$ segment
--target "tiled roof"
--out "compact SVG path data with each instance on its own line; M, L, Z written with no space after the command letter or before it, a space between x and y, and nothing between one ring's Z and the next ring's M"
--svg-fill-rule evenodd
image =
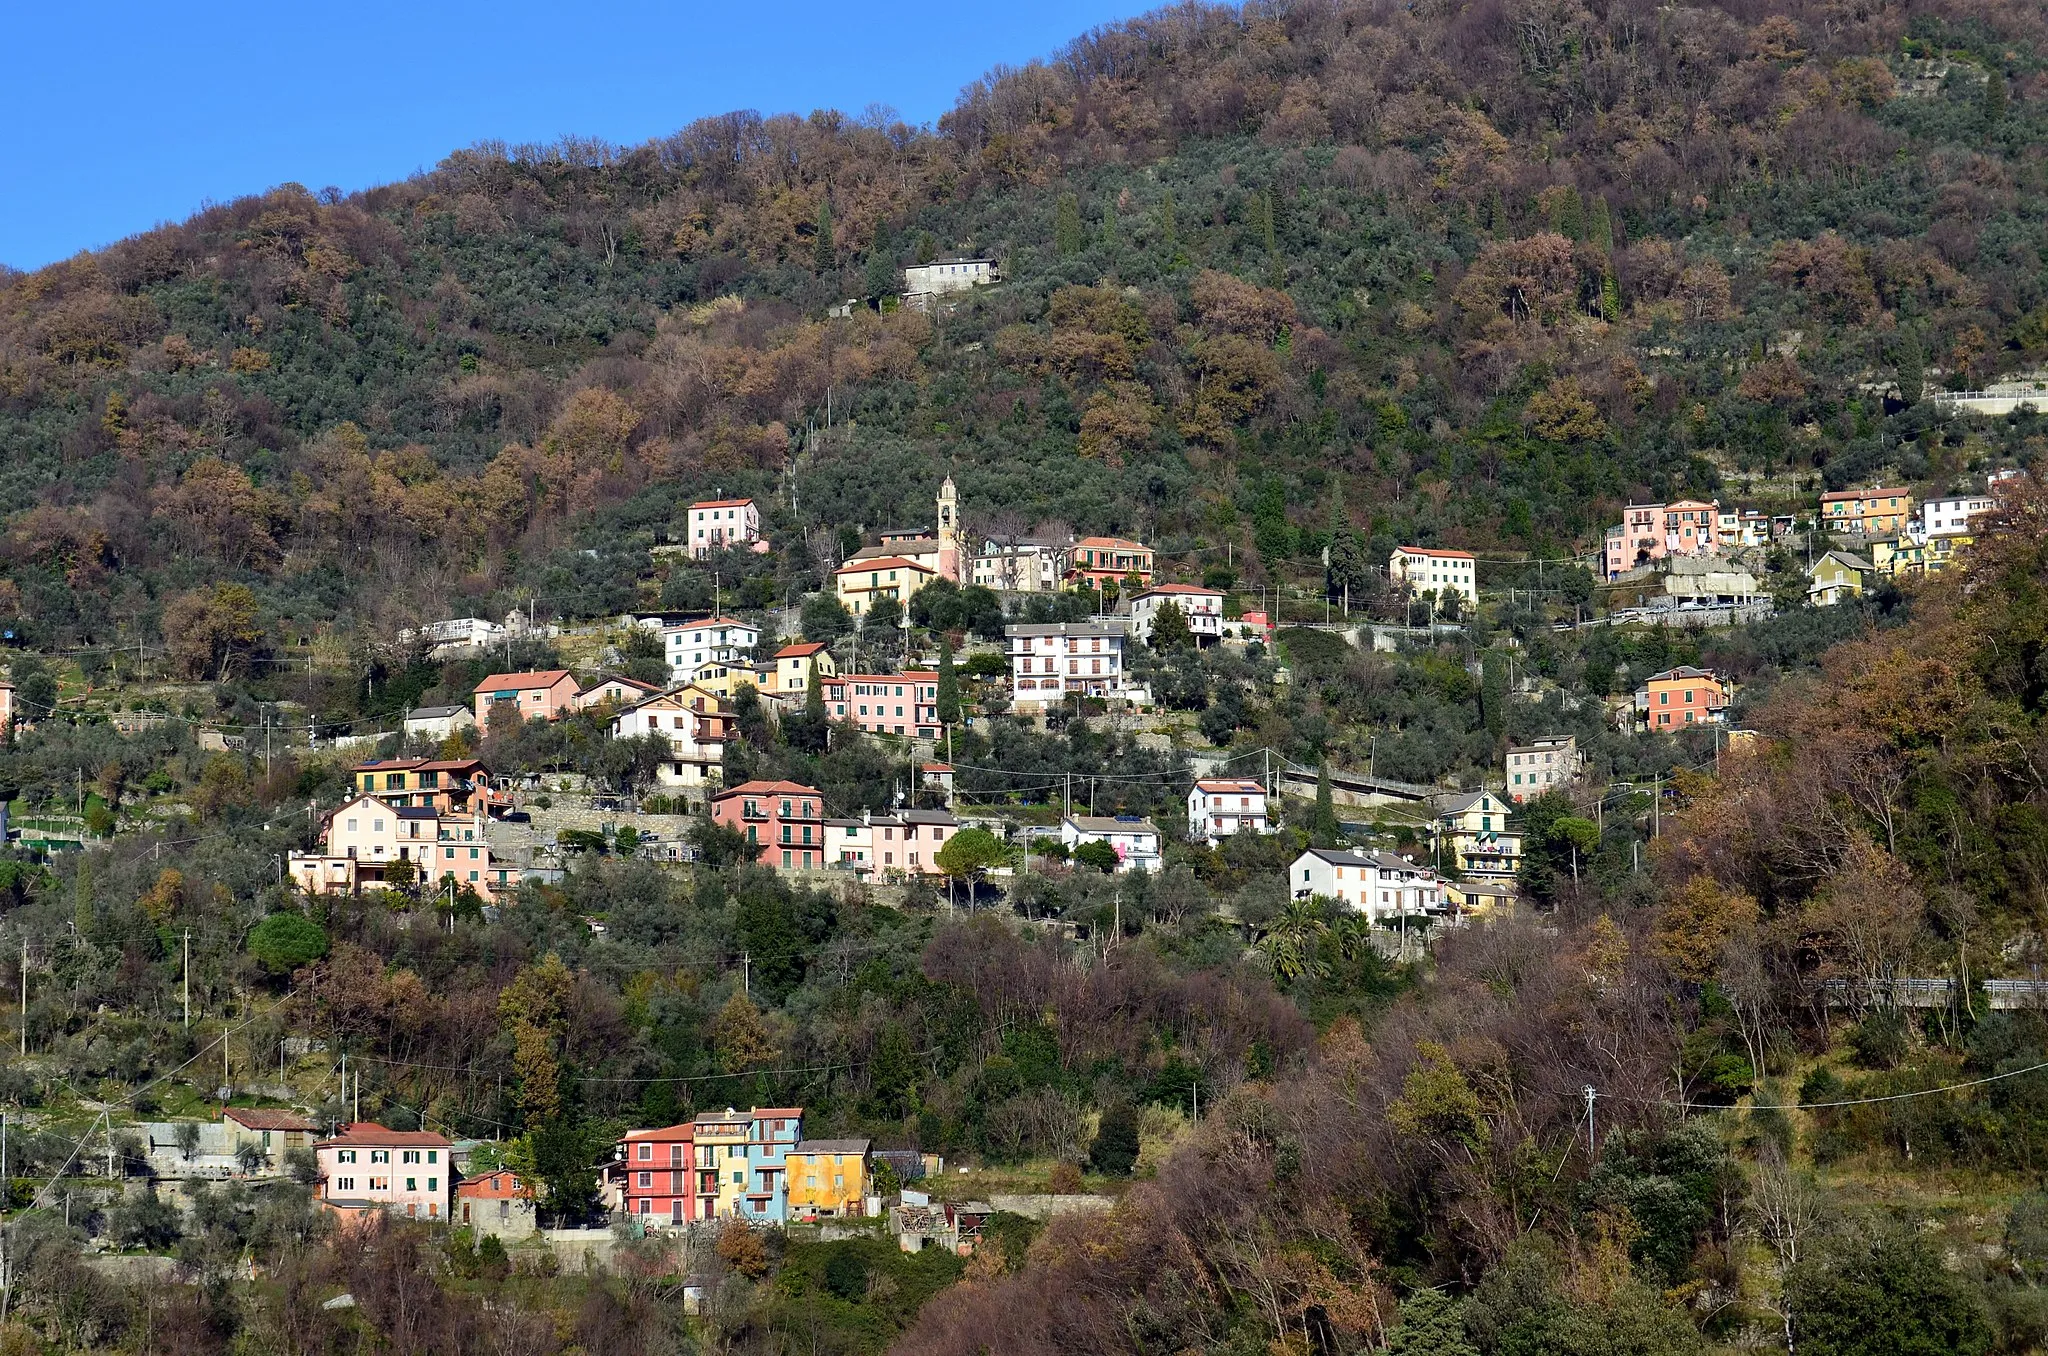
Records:
M451 1142L439 1134L422 1131L397 1131L375 1123L357 1122L342 1127L333 1136L319 1142L316 1147L353 1146L447 1148Z
M822 793L815 788L787 781L753 780L717 794L713 799L721 801L740 795L761 796L792 795L808 796L822 799Z
M872 1140L864 1138L801 1140L788 1151L793 1154L865 1154L870 1148Z
M500 690L508 688L544 688L553 686L571 676L567 669L491 674L478 685L478 690Z
M308 1118L293 1111L271 1109L227 1108L223 1113L225 1119L232 1120L250 1130L271 1131L318 1132L318 1126Z
M688 507L693 510L732 507L743 507L752 505L754 501L746 497L736 499L720 499L694 502Z

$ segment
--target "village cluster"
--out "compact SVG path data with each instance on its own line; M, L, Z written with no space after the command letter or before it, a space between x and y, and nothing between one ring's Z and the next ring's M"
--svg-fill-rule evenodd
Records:
M941 758L940 673L928 662L889 672L842 671L830 647L810 640L765 647L762 623L723 616L630 619L658 633L668 686L608 673L583 682L570 669L490 674L465 704L412 711L405 732L444 741L457 733L595 710L616 737L658 736L666 752L653 778L660 789L757 845L762 864L789 873L837 871L880 880L943 877L940 852L963 827L980 822L1006 837L1013 825L955 814L955 769ZM1008 710L1037 717L1084 699L1142 709L1151 696L1133 676L1126 648L1147 644L1168 608L1194 644L1270 642L1274 623L1264 612L1233 610L1223 588L1157 579L1153 549L1124 538L986 541L977 552L966 544L957 489L947 478L935 497L936 527L882 532L832 572L831 591L852 618L868 617L885 598L900 609L935 579L1022 595L1085 587L1116 606L1086 620L1008 625L1000 661L1007 669ZM1713 500L1631 505L1607 532L1597 565L1611 602L1637 586L1657 595L1662 615L1676 621L1697 606L1752 603L1759 594L1751 554L1819 529L1835 542L1811 563L1810 602L1834 605L1889 577L1940 570L1969 544L1996 500L1997 476L1983 493L1915 501L1907 489L1878 487L1825 494L1809 521L1723 508ZM470 891L487 903L553 867L503 846L505 820L522 820L517 793L474 757L369 759L353 768L355 796L323 817L319 850L291 854L290 877L308 893L352 892L398 882ZM1507 750L1496 788L1428 796L1427 859L1313 848L1289 868L1290 894L1334 898L1378 921L1412 915L1461 917L1510 899L1523 851L1510 821L1515 805L1575 780L1585 763L1573 736L1559 734ZM913 749L928 807L836 817L819 788L783 780L720 784L737 693L744 686L777 718L800 711L816 687L829 719ZM1716 672L1682 665L1650 676L1614 713L1621 728L1659 734L1725 723L1735 686ZM1185 837L1214 846L1231 834L1278 827L1278 782L1266 777L1200 776L1188 790ZM1388 558L1389 583L1452 614L1478 606L1478 558L1470 552L1401 545ZM1052 835L1066 854L1101 843L1119 871L1160 872L1168 833L1149 819L1084 814L1067 805ZM692 556L766 548L758 504L726 497L689 505L684 549ZM423 639L449 653L497 643L500 628L476 618L426 627ZM686 847L648 843L650 855L687 855Z
M912 1150L879 1150L866 1138L806 1139L801 1107L707 1110L680 1124L625 1131L601 1166L598 1195L607 1215L642 1229L675 1229L734 1220L762 1226L888 1216L902 1247L914 1251L932 1241L971 1250L974 1233L989 1206L937 1206L912 1184L944 1170L942 1158ZM155 1180L174 1197L199 1184L284 1176L290 1157L310 1155L317 1168L317 1200L344 1219L383 1211L413 1219L450 1223L510 1242L538 1233L535 1190L515 1168L499 1165L489 1141L454 1139L428 1130L395 1130L373 1122L349 1121L325 1136L311 1119L292 1111L226 1107L215 1122L152 1122L138 1126Z

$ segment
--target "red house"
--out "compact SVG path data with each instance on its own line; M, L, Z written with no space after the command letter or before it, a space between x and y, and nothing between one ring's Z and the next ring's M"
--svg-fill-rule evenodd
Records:
M717 823L742 832L750 843L762 845L761 862L785 870L822 868L826 863L823 795L816 789L793 782L754 780L722 792L711 800L711 817Z
M624 1179L622 1201L625 1212L648 1221L680 1226L692 1220L690 1175L693 1167L694 1123L688 1122L664 1128L628 1131L620 1145Z

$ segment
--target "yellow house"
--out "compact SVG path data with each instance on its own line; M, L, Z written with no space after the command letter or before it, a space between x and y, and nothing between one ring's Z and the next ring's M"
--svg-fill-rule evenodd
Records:
M888 597L905 606L922 586L938 576L936 571L906 558L888 556L871 559L850 561L834 572L835 594L842 605L854 616L864 616L878 600Z
M859 1216L865 1213L864 1198L868 1192L870 1139L839 1139L831 1140L803 1140L788 1152L788 1209L791 1220Z
M807 694L810 668L815 663L822 680L836 677L836 663L824 645L816 642L801 642L783 646L775 655L765 691L776 695L792 695L800 698Z
M1846 551L1830 550L1814 563L1810 571L1809 602L1816 606L1829 606L1860 595L1865 591L1866 583L1876 571L1872 561L1860 555Z

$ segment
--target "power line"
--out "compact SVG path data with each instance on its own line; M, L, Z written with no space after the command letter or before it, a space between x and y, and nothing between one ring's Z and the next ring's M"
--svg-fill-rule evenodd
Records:
M1821 1102L1780 1104L1752 1104L1746 1108L1722 1104L1709 1104L1661 1099L1626 1099L1681 1109L1719 1111L1745 1109L1754 1111L1771 1110L1779 1111L1829 1109L1894 1102L1953 1092L1986 1085L2048 1069L2048 1060L2026 1067L1949 1085L1870 1097Z

